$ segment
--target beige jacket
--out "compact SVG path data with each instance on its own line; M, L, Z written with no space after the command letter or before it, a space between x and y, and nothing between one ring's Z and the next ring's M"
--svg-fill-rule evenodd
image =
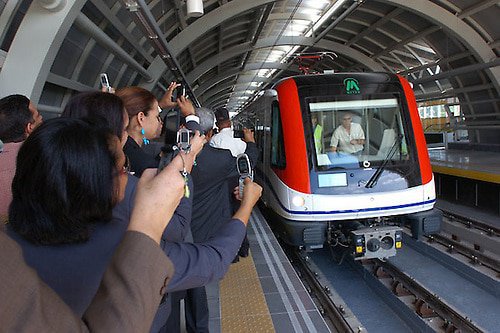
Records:
M161 299L165 292L166 286L174 272L171 261L166 257L160 247L153 240L141 233L128 231L125 235L105 273L99 289L91 304L82 318L75 316L67 305L45 284L40 280L34 270L25 264L19 246L4 233L0 231L0 332L85 332L89 331L104 332L148 332Z

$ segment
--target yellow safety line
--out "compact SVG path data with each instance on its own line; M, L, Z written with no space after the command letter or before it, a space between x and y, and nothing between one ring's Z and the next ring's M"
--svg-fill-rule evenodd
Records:
M240 258L239 262L231 265L228 272L220 283L221 324L221 333L227 333L267 332L271 333L275 331L274 327L255 266L252 256L250 255L245 258Z
M500 184L500 174L493 174L485 172L478 171L472 170L461 169L446 167L442 166L432 165L433 172L443 174L451 175L466 178L478 180L487 182Z

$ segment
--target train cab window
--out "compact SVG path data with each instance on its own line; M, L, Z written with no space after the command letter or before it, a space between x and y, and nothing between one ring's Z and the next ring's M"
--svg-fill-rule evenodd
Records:
M367 99L322 101L308 101L312 127L312 134L316 159L315 163L318 170L367 168L371 166L380 164L387 159L392 162L404 161L408 159L408 150L399 101L394 95L388 96L363 96Z
M279 168L283 170L286 166L285 145L284 144L283 131L278 101L274 101L272 105L272 116L271 133L271 166Z

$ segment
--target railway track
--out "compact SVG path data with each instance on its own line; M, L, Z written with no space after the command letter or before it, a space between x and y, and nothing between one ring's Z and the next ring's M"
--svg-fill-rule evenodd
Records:
M338 295L333 295L332 290L326 285L322 284L319 280L319 270L316 266L312 264L309 257L298 250L287 248L286 253L301 279L305 285L307 290L310 294L330 327L333 332L352 332L360 333L364 331L361 325L350 312L343 303Z
M429 242L435 242L446 248L449 253L457 252L461 255L466 257L473 266L483 266L493 271L496 276L500 278L500 228L477 220L473 218L465 217L449 211L443 210L443 232L438 235L428 237Z
M402 297L411 296L413 299L407 305L413 309L429 326L438 331L449 332L483 332L483 329L478 327L469 317L456 311L437 295L420 284L412 277L406 274L393 264L379 260L374 260L372 273L379 279L390 279L389 283L385 285L398 297Z
M344 270L355 270L362 280L394 311L394 316L407 323L410 330L429 332L484 332L489 330L484 328L463 309L457 310L452 295L441 294L426 286L426 281L420 282L420 278L416 278L409 271L398 266L397 262L374 260L368 260L361 262L345 258ZM350 296L344 294L328 276L324 266L320 264L316 255L318 251L311 253L286 250L287 254L315 300L320 310L332 327L332 331L345 332L358 332L373 331L373 328L367 328L357 313L356 308L351 306ZM418 241L420 247L425 247L430 245ZM385 327L384 318L381 318L380 327ZM450 275L450 279L455 280L459 279ZM371 310L375 312L379 310L375 308ZM324 249L323 256L328 252ZM477 281L470 281L471 285ZM485 311L492 311L492 309L485 309ZM387 322L388 327L393 324ZM403 261L412 261L407 258ZM454 260L451 256L448 260ZM453 262L448 264L454 266Z

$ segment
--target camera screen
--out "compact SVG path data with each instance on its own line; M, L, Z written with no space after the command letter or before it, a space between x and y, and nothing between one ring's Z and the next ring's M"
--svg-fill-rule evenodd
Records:
M247 160L243 158L242 158L238 160L238 166L240 173L249 173L249 166Z
M185 87L182 85L181 85L176 88L176 97L179 98L181 96L185 96Z
M189 132L185 131L181 132L181 142L189 142Z

